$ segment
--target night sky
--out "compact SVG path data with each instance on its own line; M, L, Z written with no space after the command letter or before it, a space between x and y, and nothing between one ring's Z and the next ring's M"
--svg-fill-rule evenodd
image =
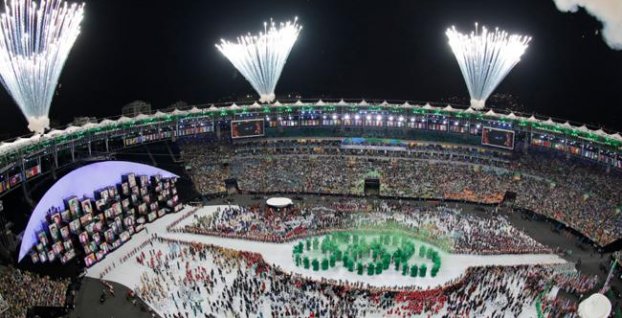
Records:
M50 117L54 121L65 124L77 116L118 116L122 106L135 100L145 100L157 108L164 108L179 100L194 104L233 100L255 91L213 45L221 38L233 39L239 34L261 30L263 22L271 18L280 21L298 16L303 28L301 35L291 54L276 90L277 97L294 92L304 97L373 98L393 100L435 101L454 96L468 98L468 92L444 34L446 28L454 24L462 31L471 31L474 22L534 36L530 46L522 60L495 92L516 95L528 111L622 130L622 51L611 50L596 32L601 27L598 21L583 11L573 14L558 12L552 0L481 1L447 0L423 1L232 1L177 0L173 1L95 0L87 2L82 32L64 68L58 93L53 102ZM2 133L26 134L26 121L3 88L0 93Z

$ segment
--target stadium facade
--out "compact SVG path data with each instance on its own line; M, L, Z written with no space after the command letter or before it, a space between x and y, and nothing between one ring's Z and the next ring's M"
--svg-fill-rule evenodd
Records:
M301 100L278 102L271 104L245 104L227 103L193 106L181 109L167 109L132 117L107 118L96 123L90 122L78 127L70 126L63 130L52 130L45 134L17 139L0 144L0 197L22 186L26 195L27 188L37 184L39 176L75 166L77 162L92 161L114 158L115 154L140 145L173 140L186 136L210 134L218 139L235 141L247 137L369 137L428 141L489 146L502 152L525 151L534 148L569 157L581 158L602 165L607 171L622 169L622 136L616 132L608 132L579 123L517 112L493 110L476 110L462 106L386 101L342 100Z

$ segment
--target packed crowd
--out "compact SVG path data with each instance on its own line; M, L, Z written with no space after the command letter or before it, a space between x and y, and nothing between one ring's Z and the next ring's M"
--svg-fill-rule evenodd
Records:
M421 207L408 202L376 200L351 199L324 203L303 203L299 206L280 210L260 205L219 209L213 214L195 218L192 224L185 227L183 231L192 233L234 237L266 241L281 242L337 230L366 229L398 229L423 240L431 241L437 245L458 253L481 254L492 254L547 253L551 251L521 231L512 226L510 222L502 216L494 213L484 217L443 206L434 207Z
M131 259L137 254L145 247L148 245L153 245L153 240L157 238L157 233L152 233L149 238L145 240L137 246L132 249L122 256L116 261L111 262L111 263L104 267L99 276L100 279L104 279L107 274L108 274L116 268L117 264L121 265L121 264L125 263Z
M189 173L198 192L203 194L222 193L226 192L224 180L227 178L228 171L224 168L225 157L218 150L211 147L196 147L197 143L187 141L180 143L181 149L181 157L185 162L185 168Z
M501 179L496 177L493 173L462 164L449 164L436 161L402 160L386 158L352 157L316 155L289 156L241 158L232 160L231 176L237 179L241 189L252 192L276 192L360 195L364 195L364 182L366 178L380 178L380 194L384 196L410 198L463 200L487 203L500 203L505 193ZM290 167L301 167L294 170Z
M599 281L597 276L590 276L584 275L577 272L573 273L561 273L554 276L554 280L556 285L561 289L567 292L575 294L584 294L594 289Z
M536 155L530 156L526 155L514 165L519 169L539 178L526 175L512 184L511 190L517 193L516 205L539 213L560 221L585 234L597 242L604 245L622 237L622 216L619 211L622 206L622 181L618 172L613 171L607 174L602 171L602 167L586 165L586 164L558 158L549 158L545 160L540 156Z
M145 300L159 313L166 318L211 317L233 316L242 317L371 317L379 316L408 317L419 315L441 317L516 317L520 315L535 316L535 303L538 296L543 293L550 282L551 268L539 266L471 268L465 275L438 288L424 290L417 287L372 287L361 284L327 280L315 281L296 274L287 273L277 267L265 263L259 254L234 251L219 247L189 242L168 240L160 238L153 247L136 256L135 265L143 269L140 283L135 291L138 296ZM557 312L553 296L546 308L546 312ZM572 312L565 317L574 317Z
M543 268L533 267L490 267L475 270L463 286L450 296L448 300L450 311L456 313L455 317L482 317L486 316L495 317L518 317L524 309L525 304L533 304L538 294L544 290L546 280L544 275L547 271ZM498 304L498 309L493 310L492 314L488 314L490 307L486 306L486 302Z
M339 141L334 139L294 140L290 139L272 143L261 142L212 146L201 143L185 143L182 149L196 188L203 194L224 192L224 179L236 178L241 191L258 192L323 193L357 195L364 194L364 178L377 177L381 180L380 194L384 196L471 201L485 203L497 203L502 201L507 191L517 193L515 205L558 220L580 231L602 246L622 237L622 184L619 171L604 172L602 167L539 153L500 156L485 150L475 153L472 146L429 146L395 151L371 147L367 149L343 149Z
M29 308L36 306L61 307L65 306L67 292L70 282L68 279L60 280L55 280L45 276L40 276L35 274L10 267L0 269L0 293L9 306L7 311L2 313L2 317L13 317L18 318L25 317Z

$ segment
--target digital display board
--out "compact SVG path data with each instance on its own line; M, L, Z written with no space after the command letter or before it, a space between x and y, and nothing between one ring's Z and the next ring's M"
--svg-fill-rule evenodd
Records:
M232 139L244 138L257 137L264 136L264 119L252 119L254 120L234 121L231 122L231 135Z
M515 132L511 130L502 129L489 127L483 127L482 134L482 145L512 150L514 149L515 136Z
M45 224L51 207L59 207L66 206L71 212L61 212L61 220L65 219L59 226L63 234L68 235L67 230L77 236L82 229L79 218L82 213L82 207L77 196L89 193L88 198L92 200L92 193L99 189L103 192L104 188L119 183L120 176L127 176L129 171L136 175L160 175L164 178L173 178L177 176L161 169L142 164L122 161L106 161L88 165L74 170L57 181L42 197L33 211L24 232L20 248L18 260L22 260L39 241L38 232L44 230L45 232L49 231L48 225L52 223ZM111 198L115 201L120 201L120 198ZM129 178L125 177L124 182L129 182ZM70 228L65 228L67 221ZM118 195L113 189L113 195ZM107 191L109 197L111 191ZM81 197L83 201L86 197Z

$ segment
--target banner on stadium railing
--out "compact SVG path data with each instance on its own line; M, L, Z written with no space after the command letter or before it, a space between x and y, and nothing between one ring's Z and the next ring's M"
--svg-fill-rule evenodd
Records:
M9 185L10 187L14 187L15 186L21 182L22 182L22 175L21 173L17 173L17 174L10 176L9 181Z
M250 119L252 120L231 121L231 135L232 139L259 137L264 136L264 119Z
M503 129L491 127L483 127L482 133L482 137L481 141L482 145L505 149L512 150L514 149L515 137L515 132L512 130Z
M25 170L26 179L29 179L38 175L41 173L41 168L40 164Z
M2 180L1 182L0 180L0 193L2 193L8 190L9 189L9 185L7 181L6 180Z

